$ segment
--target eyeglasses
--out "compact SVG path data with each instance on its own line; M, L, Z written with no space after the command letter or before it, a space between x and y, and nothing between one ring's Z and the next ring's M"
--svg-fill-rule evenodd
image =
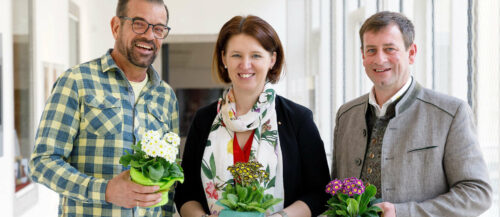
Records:
M150 26L152 27L154 37L158 39L162 39L166 38L171 28L165 25L161 24L151 24L147 22L143 19L138 17L132 18L124 16L119 16L120 19L123 19L132 21L132 29L134 33L139 34L143 34L147 32Z

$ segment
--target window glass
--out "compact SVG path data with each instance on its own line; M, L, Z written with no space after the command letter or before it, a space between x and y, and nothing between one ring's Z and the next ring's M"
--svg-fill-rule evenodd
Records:
M18 191L30 183L27 175L28 167L28 161L33 147L34 141L33 108L32 57L32 51L31 10L31 0L18 0L12 1L13 11L13 37L14 87L14 124L16 135L14 139L15 143L15 175L16 191Z

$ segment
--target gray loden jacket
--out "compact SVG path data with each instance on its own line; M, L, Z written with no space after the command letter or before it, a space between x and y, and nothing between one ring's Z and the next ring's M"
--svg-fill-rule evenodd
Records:
M397 217L412 216L438 216L443 217L478 216L490 207L492 199L492 189L489 183L488 171L479 148L472 111L466 102L422 87L414 80L407 92L396 106L396 115L389 123L384 136L382 150L381 177L382 199L395 204ZM334 153L332 171L332 178L342 179L349 177L360 177L367 144L367 128L365 118L369 98L367 94L342 105L337 113L334 137Z

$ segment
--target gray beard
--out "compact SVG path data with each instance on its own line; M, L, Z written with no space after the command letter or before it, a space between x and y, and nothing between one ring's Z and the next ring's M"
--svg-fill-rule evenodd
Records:
M147 59L145 63L141 63L139 59L141 57L137 58L137 57L133 55L133 48L129 49L128 50L127 55L127 59L134 65L139 67L146 68L150 66L154 61L156 58L157 54L155 53L149 58Z
M157 54L157 50L156 46L152 43L151 44L153 47L153 55L144 61L140 60L144 58L142 56L134 52L134 47L136 42L141 40L134 40L133 39L132 44L129 48L126 48L124 44L120 43L119 42L118 51L124 56L126 56L128 61L134 65L138 67L144 68L148 68L154 61L156 58Z

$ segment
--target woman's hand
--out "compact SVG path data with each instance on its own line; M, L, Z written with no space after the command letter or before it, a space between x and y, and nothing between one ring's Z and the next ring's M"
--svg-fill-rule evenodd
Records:
M181 206L180 212L179 214L184 217L203 217L207 216L212 217L217 217L217 215L212 215L206 214L201 205L198 201L188 201Z

